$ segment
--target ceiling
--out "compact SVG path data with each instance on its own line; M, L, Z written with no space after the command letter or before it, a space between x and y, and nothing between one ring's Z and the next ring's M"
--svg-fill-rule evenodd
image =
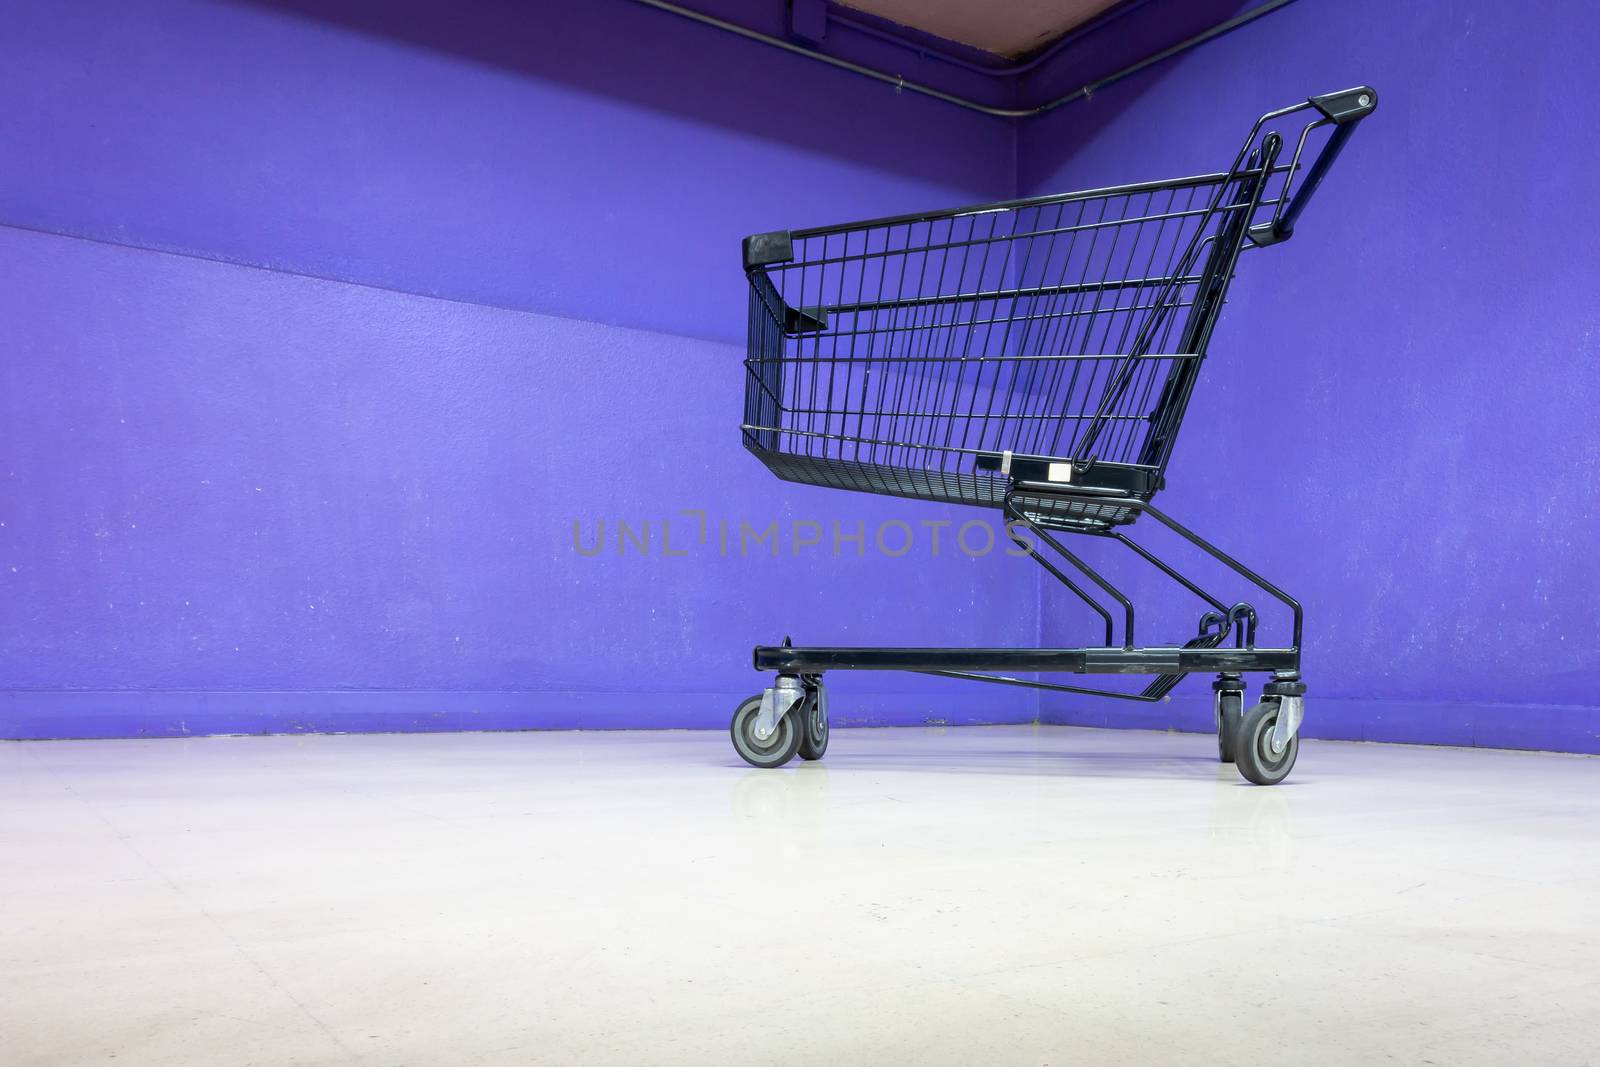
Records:
M1121 0L843 0L843 5L935 36L1011 58L1032 52L1112 6Z

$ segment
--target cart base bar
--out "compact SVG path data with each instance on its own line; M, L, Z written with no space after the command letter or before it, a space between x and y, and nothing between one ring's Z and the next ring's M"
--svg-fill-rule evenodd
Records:
M1299 670L1299 650L1279 648L1185 648L1181 647L1016 649L1000 648L883 648L756 646L753 657L755 669L785 673L818 673L829 670L894 670L918 672L965 671L1061 672L1083 674L1166 674L1274 671L1294 672Z

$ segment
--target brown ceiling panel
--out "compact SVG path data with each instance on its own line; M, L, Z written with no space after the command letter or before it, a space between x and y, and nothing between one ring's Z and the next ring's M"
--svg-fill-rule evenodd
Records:
M1034 51L1118 2L1114 0L848 0L844 5L918 30L1002 56L1013 57Z

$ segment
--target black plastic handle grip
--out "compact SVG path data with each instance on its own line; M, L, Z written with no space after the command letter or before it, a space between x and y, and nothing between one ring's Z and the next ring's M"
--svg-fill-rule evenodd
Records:
M1321 113L1322 121L1334 124L1335 128L1286 206L1282 204L1272 220L1249 227L1248 235L1254 244L1263 246L1282 242L1292 236L1295 224L1360 121L1376 109L1378 95L1369 85L1309 98L1308 105Z

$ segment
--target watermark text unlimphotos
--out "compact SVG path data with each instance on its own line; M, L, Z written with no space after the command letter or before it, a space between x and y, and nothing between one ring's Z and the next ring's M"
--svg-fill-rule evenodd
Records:
M571 526L572 549L581 557L609 555L679 558L710 555L734 557L794 555L866 556L869 552L899 558L919 551L934 556L957 553L978 559L999 549L1009 555L1027 556L1035 547L1027 525L1015 522L999 527L987 519L974 518L959 522L949 519L925 519L915 523L890 518L870 526L866 520L769 519L764 521L713 517L704 509L680 509L675 515L657 518L614 518L572 519Z

